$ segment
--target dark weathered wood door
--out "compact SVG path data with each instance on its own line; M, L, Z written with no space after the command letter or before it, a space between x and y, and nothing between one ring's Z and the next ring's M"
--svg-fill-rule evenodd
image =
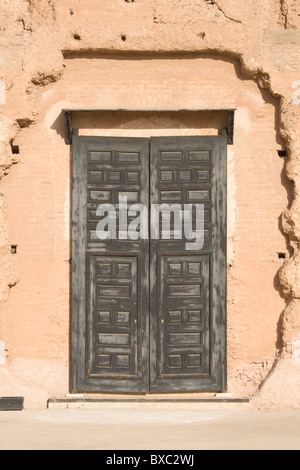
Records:
M158 240L151 240L151 293L150 352L151 362L151 392L200 391L216 391L226 388L225 353L226 293L226 137L167 137L151 139L151 204L178 204L183 207L198 204L204 206L204 246L199 250L192 246L186 249L186 239L182 238L178 239L164 240L162 233Z
M143 139L80 137L74 135L73 145L72 198L72 340L71 391L80 392L142 393L221 390L226 389L226 137L192 137ZM126 196L129 205L139 203L150 209L153 204L204 204L204 245L201 250L186 249L186 239L164 239L159 227L159 239L151 240L151 219L149 226L149 238L133 239L119 232L120 196ZM99 240L96 231L99 215L97 211L99 204L110 204L116 208L117 239Z
M135 202L149 206L149 141L145 139L86 138L74 136L73 149L73 221L72 238L73 242L72 267L72 389L78 391L89 391L147 393L149 386L149 252L149 240L122 239L99 240L96 231L98 220L97 209L100 204L112 204L116 209L116 217L119 211L119 196L127 196L129 205Z

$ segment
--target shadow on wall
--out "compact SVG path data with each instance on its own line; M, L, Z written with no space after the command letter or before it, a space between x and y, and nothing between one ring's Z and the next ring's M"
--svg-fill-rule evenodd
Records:
M180 133L195 131L200 131L202 135L218 135L220 128L228 126L228 113L224 111L217 112L203 111L157 111L145 110L141 111L135 110L101 110L97 111L80 111L72 113L72 126L79 129L81 135L106 135L110 134L116 136L125 131L145 131L145 136L149 135L148 130L166 131L169 130L180 131ZM61 112L50 128L62 137L60 138L65 138L65 126L64 113Z

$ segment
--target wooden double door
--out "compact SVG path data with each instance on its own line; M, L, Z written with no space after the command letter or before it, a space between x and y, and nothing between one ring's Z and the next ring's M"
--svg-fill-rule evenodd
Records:
M139 138L79 137L74 134L72 168L72 293L71 392L140 393L218 391L226 389L226 160L227 142L224 136ZM162 213L156 221L151 219L151 206L165 204L193 208L198 204L203 208L204 228L204 243L201 249L188 245L184 237L176 237L174 229L174 214L170 211L169 218L171 231L168 238L163 232ZM121 202L128 198L127 225L134 224L137 231L143 231L139 237L132 237L120 230ZM116 236L100 239L96 228L105 215L107 222L116 224ZM146 208L143 214L144 227L136 223L136 203ZM112 215L98 209L114 207Z

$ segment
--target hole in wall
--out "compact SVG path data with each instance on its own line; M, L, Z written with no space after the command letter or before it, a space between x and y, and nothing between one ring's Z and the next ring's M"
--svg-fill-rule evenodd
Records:
M27 118L23 118L21 119L17 119L16 121L19 127L23 129L24 128L31 127L29 126L35 122L31 119Z
M11 139L10 144L12 152L12 154L18 154L20 153L19 146L14 144L14 141L12 140Z
M17 249L18 245L11 245L11 251L10 249L11 253L12 254L17 254Z
M278 150L277 152L279 157L282 158L288 157L287 156L287 151L285 150Z
M74 40L80 41L81 40L81 36L79 34L75 33L73 36Z
M121 40L125 42L127 39L126 35L122 34L121 36Z
M287 256L286 253L280 252L276 253L278 254L278 258L281 259L286 259Z

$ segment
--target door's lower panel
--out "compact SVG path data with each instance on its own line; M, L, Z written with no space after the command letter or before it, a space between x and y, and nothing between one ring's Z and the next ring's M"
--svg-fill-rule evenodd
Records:
M127 256L99 256L89 254L88 259L89 286L88 327L88 367L87 376L102 379L120 378L137 379L142 376L141 353L141 342L137 339L141 337L139 330L140 322L138 312L137 257Z
M95 391L143 393L148 393L148 352L143 345L146 341L148 314L142 311L141 304L138 274L139 268L139 256L110 256L87 253L87 307L86 330L87 343L86 352L86 368L80 391Z
M196 378L209 374L210 343L209 338L210 312L209 303L209 255L201 256L188 256L184 255L174 256L159 256L160 272L162 281L158 286L158 292L159 306L158 310L157 347L160 372L157 378L167 378L182 379L190 377Z
M213 372L213 356L211 348L212 337L210 333L213 329L214 318L211 314L210 303L210 268L211 258L210 254L187 256L183 254L178 256L164 255L157 255L156 270L162 282L157 285L157 302L155 322L152 321L152 327L155 323L155 339L156 363L152 362L152 375L150 389L152 393L165 392L179 392L219 391L222 387Z

